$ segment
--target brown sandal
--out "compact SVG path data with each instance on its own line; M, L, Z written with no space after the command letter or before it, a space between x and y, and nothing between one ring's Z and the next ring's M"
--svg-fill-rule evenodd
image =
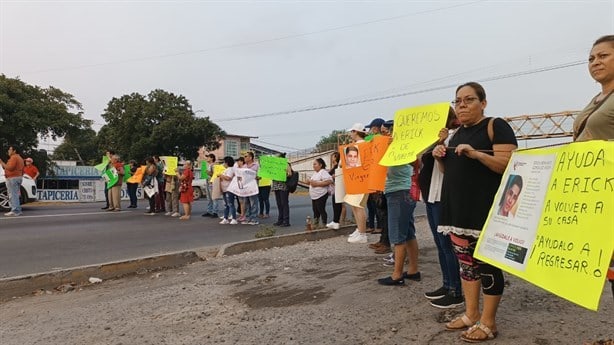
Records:
M483 324L478 321L477 323L472 326L466 331L461 333L461 339L467 342L474 343L482 342L495 339L498 334L497 330L493 331L487 326ZM469 335L474 333L478 330L483 333L483 336L476 338L469 337Z
M477 322L473 322L466 314L462 314L464 315L455 318L449 322L445 325L446 330L451 331L463 330L474 325ZM458 321L462 321L463 325L460 327L457 326L455 327L452 325L458 322Z

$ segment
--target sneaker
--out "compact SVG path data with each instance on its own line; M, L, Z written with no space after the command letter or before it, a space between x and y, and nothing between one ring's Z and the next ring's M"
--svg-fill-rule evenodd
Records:
M439 299L447 295L449 291L448 290L448 289L442 286L436 290L428 292L427 291L424 295L427 299L432 300Z
M448 309L453 308L464 305L464 300L463 296L453 296L453 294L449 293L445 295L445 296L438 299L431 300L430 303L433 307L444 309Z
M359 232L359 234L353 237L349 237L348 240L349 243L359 243L363 244L368 243L368 238L366 234L360 234Z
M229 224L234 225L238 224L238 221L236 219L232 219Z
M5 213L4 216L11 217L21 216L21 213L17 213L15 212L12 211Z
M169 216L173 213L170 212L167 212L166 211L165 216Z
M355 231L349 235L349 238L355 237L360 234L359 230L357 229L355 229Z
M390 253L390 254L382 259L385 261L390 260L392 259L393 261L394 257L394 253Z
M384 259L384 263L383 266L388 267L394 267L395 261L394 257L391 257Z
M340 227L339 223L333 222L329 222L331 223L326 224L326 227L331 229L335 229L336 230L340 228Z
M220 224L228 224L231 222L227 219L223 219L223 220L218 223Z
M419 272L417 272L413 274L409 274L406 272L403 273L403 278L415 281L421 281L421 273Z
M246 223L249 225L259 225L259 222L254 220L252 220Z
M175 212L171 214L171 217L180 217L180 213L176 212Z
M244 222L246 221L246 217L240 217L236 220L239 222Z
M378 283L382 285L393 286L401 286L405 284L403 277L397 280L396 280L389 276L389 277L378 279Z

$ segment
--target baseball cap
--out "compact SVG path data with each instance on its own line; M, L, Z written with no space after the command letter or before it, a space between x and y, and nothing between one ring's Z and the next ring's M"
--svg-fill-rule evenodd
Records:
M376 127L378 128L382 126L385 122L385 120L381 118L376 118L372 120L370 124L365 127L369 128Z
M364 125L361 123L354 123L351 128L350 127L347 131L349 132L354 131L365 133L366 133Z

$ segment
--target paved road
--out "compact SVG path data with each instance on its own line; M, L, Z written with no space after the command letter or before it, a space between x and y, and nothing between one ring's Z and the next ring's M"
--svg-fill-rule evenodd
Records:
M191 221L182 221L159 214L153 217L143 215L145 202L140 201L140 209L126 209L120 213L100 211L101 203L51 205L47 204L24 206L24 216L16 218L0 217L0 278L8 277L121 260L161 253L205 247L213 247L232 242L254 239L254 234L262 228L258 226L240 225L232 226L218 224L219 220L200 217L206 207L206 201L202 199L194 203L193 216ZM311 202L307 196L292 195L290 201L292 226L288 228L277 228L277 234L286 234L304 231L304 223L307 215L311 214ZM277 214L272 197L271 218L262 221L263 225L271 224L276 220ZM424 214L424 205L420 203L415 215ZM333 215L329 204L329 214Z

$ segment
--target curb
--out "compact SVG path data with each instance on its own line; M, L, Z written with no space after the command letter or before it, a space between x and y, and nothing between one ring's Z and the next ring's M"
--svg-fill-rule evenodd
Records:
M89 278L94 277L106 280L152 271L178 267L202 260L194 251L185 251L152 256L88 266L82 266L68 269L21 276L0 279L0 301L5 301L17 297L26 295L41 289L46 290L51 290L63 284L89 285Z
M349 234L355 229L355 225L347 225L336 230L334 229L327 229L315 230L307 232L283 235L226 244L221 246L216 257L221 257L231 255L235 255L251 251L260 250L292 245L306 241L315 241Z

